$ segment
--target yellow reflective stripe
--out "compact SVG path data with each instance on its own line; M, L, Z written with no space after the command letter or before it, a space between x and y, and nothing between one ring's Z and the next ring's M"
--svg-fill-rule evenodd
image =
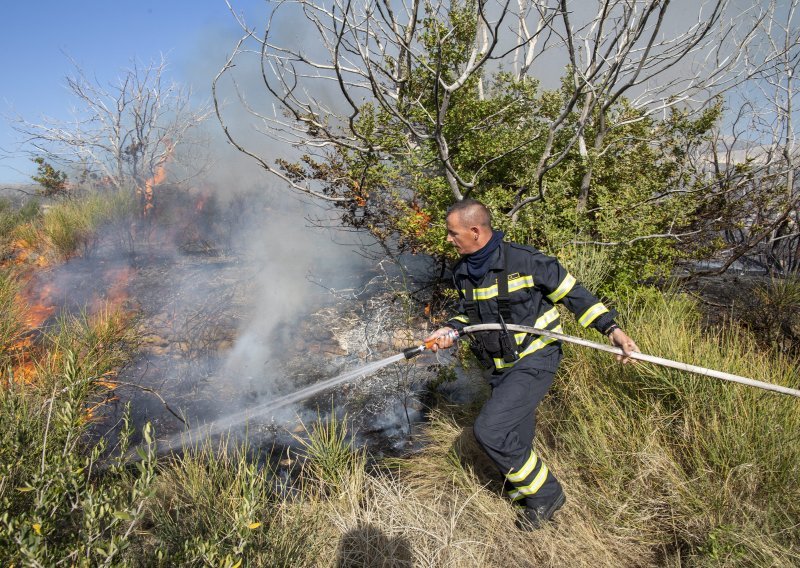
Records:
M547 326L556 320L559 319L560 315L557 308L553 307L553 308L538 318L533 327L540 329L546 329ZM517 333L514 335L517 345L523 344L525 338L530 334L524 333Z
M513 483L518 483L524 481L533 470L538 462L538 458L532 450L530 456L524 465L515 473L510 473L505 477Z
M475 300L486 300L498 296L498 290L496 284L486 288L475 288L473 291L473 296ZM463 294L466 296L466 290L462 289Z
M462 323L469 323L469 319L468 316L464 315L458 315L452 318L451 319L451 320L458 321Z
M541 487L544 483L547 477L548 469L546 465L542 464L539 472L534 479L531 484L519 488L515 491L510 492L509 495L512 499L513 502L527 496L534 495Z
M527 275L516 278L510 279L508 281L509 292L511 292L526 288L534 287L534 281L532 276Z
M591 324L594 320L602 314L610 311L601 303L597 303L585 311L582 316L578 320L581 326L586 327Z
M530 344L523 352L518 355L520 359L542 348L551 343L557 341L556 339L542 336ZM493 358L495 369L511 368L516 362L507 363L501 358ZM562 333L562 328L560 324L550 331L558 333Z
M534 324L534 327L541 329L545 329L547 325L548 325L560 317L560 315L557 308L553 307L547 312L538 318Z
M558 287L552 293L547 295L547 297L551 302L556 303L569 293L576 283L576 279L572 275L568 273L567 275Z
M532 276L527 275L511 279L508 280L508 285L509 293L534 286L534 281ZM475 288L473 291L474 300L487 300L498 296L498 287L496 283L491 286L483 288ZM466 296L466 290L462 289L463 294Z

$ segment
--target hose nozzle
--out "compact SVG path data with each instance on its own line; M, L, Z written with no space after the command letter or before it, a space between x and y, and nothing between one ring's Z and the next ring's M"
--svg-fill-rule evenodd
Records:
M436 342L436 339L432 339L419 346L412 347L404 350L403 353L406 359L410 359L422 353L427 350L431 349ZM460 334L455 330L450 330L445 337L450 337L454 341L458 339Z
M405 349L403 353L406 359L410 359L420 354L426 350L425 344Z

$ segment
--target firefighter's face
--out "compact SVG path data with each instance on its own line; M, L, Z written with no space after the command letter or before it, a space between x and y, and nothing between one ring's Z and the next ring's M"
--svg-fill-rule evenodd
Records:
M480 250L485 243L481 238L481 231L480 227L471 227L463 221L462 216L457 213L452 213L446 218L447 232L447 241L453 244L459 254L467 255Z

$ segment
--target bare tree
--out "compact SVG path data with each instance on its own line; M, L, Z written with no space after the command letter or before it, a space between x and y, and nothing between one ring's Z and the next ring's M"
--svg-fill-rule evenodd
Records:
M67 78L67 90L77 100L72 120L62 121L47 118L35 123L18 117L13 126L24 138L23 143L33 155L43 156L59 165L96 180L99 185L119 190L136 190L147 200L148 185L164 175L165 164L171 157L180 155L176 148L186 149L187 144L192 141L190 136L209 114L210 108L192 107L191 91L165 79L166 61L142 66L135 62L113 84L105 85L95 79L90 79L82 69L75 64L75 73ZM195 174L201 161L196 161L187 175Z
M707 201L720 217L706 227L711 236L723 236L726 245L717 253L719 265L705 273L722 273L739 260L772 273L784 274L800 270L800 190L797 186L798 151L797 130L797 91L795 79L800 71L800 25L797 0L782 4L773 0L754 17L754 39L742 48L742 80L738 88L729 93L728 105L733 111L727 123L718 127L708 147L698 149L693 159L697 175L704 183L696 184L696 190L707 192Z

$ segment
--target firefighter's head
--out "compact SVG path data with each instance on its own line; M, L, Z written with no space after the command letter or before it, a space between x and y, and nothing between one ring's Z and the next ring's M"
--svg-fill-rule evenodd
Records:
M492 237L493 231L491 225L491 215L486 206L474 199L465 199L458 202L449 208L446 216L447 234L447 241L453 244L459 254L466 255L474 253L484 247Z

